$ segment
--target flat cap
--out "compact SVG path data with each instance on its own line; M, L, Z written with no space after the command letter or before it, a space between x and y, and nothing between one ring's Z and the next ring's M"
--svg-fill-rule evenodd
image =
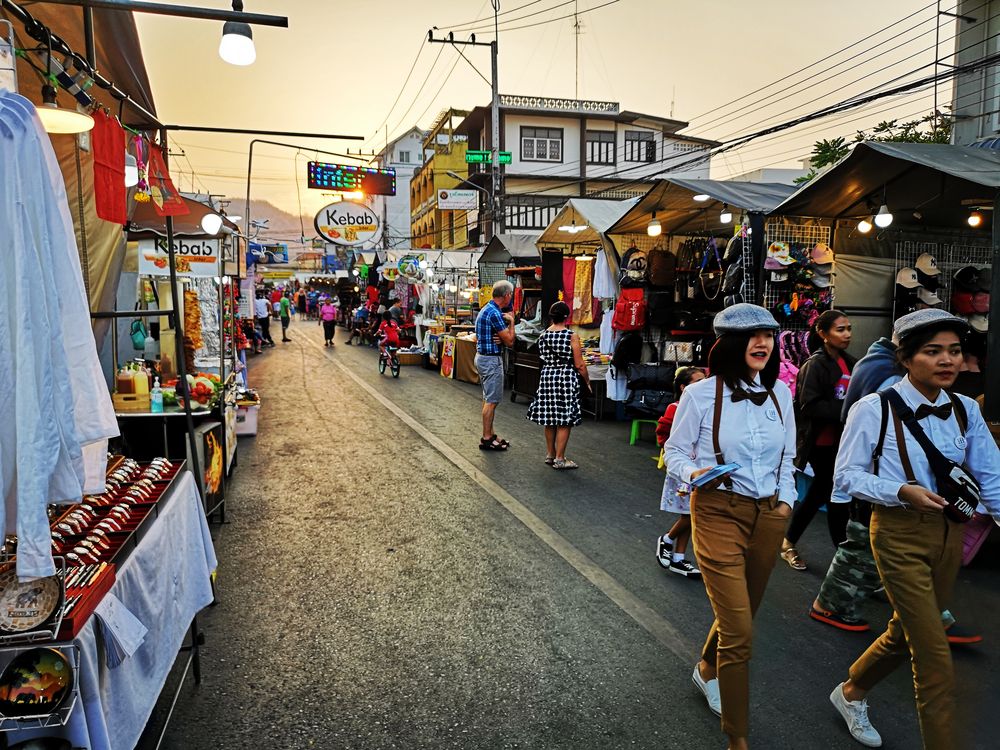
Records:
M725 333L752 331L764 329L779 330L779 325L771 313L763 307L749 303L739 303L726 308L715 316L713 326L716 334L721 335Z
M894 336L900 341L922 329L932 326L947 323L960 330L965 331L969 326L966 320L941 309L922 309L908 314L901 317L895 322L893 330Z

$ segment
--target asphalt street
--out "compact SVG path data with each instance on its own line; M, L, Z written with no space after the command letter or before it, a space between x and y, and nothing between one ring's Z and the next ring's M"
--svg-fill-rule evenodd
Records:
M700 750L726 747L718 723L691 682L691 672L712 617L702 584L662 571L654 560L654 540L670 523L658 509L662 474L656 470L652 439L630 448L627 423L588 421L573 431L568 453L582 468L562 473L545 466L542 429L525 420L526 403L500 404L496 431L513 442L506 454L478 451L480 390L418 367L404 367L400 379L379 375L373 349L346 346L340 331L335 349L324 349L317 324L297 321L289 330L293 340L252 359L249 380L263 395L258 437L239 440L239 465L229 486L228 524L212 527L218 556L218 604L201 615L203 684L185 683L162 747L180 750L267 748L634 748ZM833 551L821 517L799 545L810 570L798 574L779 561L756 623L752 679L752 748L857 749L827 697L874 635L842 633L805 617ZM972 748L996 748L995 728L1000 709L998 645L1000 544L993 538L974 565L961 572L953 611L963 623L985 632L985 644L955 652L959 697ZM872 721L891 750L920 748L910 673L902 669L870 695ZM871 601L865 613L879 631L889 615L887 605ZM154 727L169 705L165 697L153 720Z

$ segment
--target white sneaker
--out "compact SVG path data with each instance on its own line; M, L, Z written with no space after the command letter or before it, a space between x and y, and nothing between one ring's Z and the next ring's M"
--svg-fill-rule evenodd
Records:
M713 679L706 681L701 677L699 668L696 664L692 677L693 682L705 696L708 706L713 713L721 718L721 697L719 689L719 684L717 679Z
M882 746L882 739L880 735L872 726L868 717L868 707L867 700L855 701L848 701L844 695L843 690L844 683L840 683L833 691L830 696L831 702L841 715L845 721L850 733L855 740L868 747L878 748Z

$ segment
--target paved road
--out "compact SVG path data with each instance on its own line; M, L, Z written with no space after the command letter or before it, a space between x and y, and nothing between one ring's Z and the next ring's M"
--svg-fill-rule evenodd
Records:
M657 510L662 475L655 471L652 442L629 448L625 423L587 423L574 430L568 454L582 465L577 472L556 472L544 465L541 430L524 419L525 404L501 404L497 431L514 442L506 455L477 450L479 389L406 366L399 381L377 375L374 351L343 345L325 351L318 326L302 322L291 327L293 340L252 360L250 376L264 397L259 437L240 440L240 466L230 487L229 524L216 529L219 603L201 618L206 637L201 688L184 687L163 747L191 750L203 748L643 748L695 750L724 747L717 722L691 684L690 673L711 615L701 584L662 572L653 559L654 540L668 519ZM838 632L803 617L832 553L821 518L800 545L811 569L804 574L777 567L757 624L753 673L753 748L855 749L826 696L872 637ZM955 655L961 698L975 727L972 748L996 748L991 728L1000 712L997 635L1000 554L993 545L974 567L961 573L955 613L987 630L987 645ZM910 676L901 670L873 694L872 720L894 750L919 748ZM875 623L887 619L886 606L873 602L868 613Z

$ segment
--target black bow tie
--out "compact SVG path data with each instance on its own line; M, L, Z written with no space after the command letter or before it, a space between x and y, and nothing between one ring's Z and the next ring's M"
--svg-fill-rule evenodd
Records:
M738 388L733 391L731 399L734 404L746 400L750 400L757 406L763 405L768 398L767 391L751 392L741 388Z
M930 415L935 416L943 420L947 420L952 415L953 406L951 402L937 406L932 406L925 404L920 405L916 411L916 419L920 420Z

